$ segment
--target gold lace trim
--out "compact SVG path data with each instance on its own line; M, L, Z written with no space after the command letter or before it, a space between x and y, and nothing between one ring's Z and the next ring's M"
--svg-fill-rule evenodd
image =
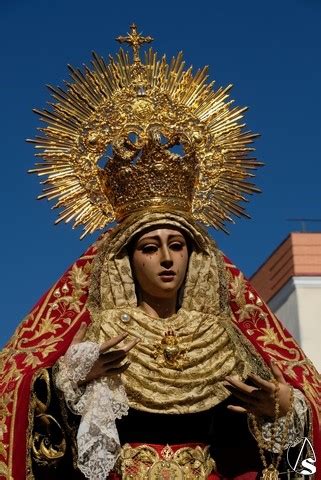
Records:
M211 458L208 446L204 447L199 446L193 447L187 446L179 448L175 451L167 444L159 453L154 447L145 444L134 447L126 443L122 448L114 470L119 474L123 480L206 480L211 472L216 471L216 466L215 461Z

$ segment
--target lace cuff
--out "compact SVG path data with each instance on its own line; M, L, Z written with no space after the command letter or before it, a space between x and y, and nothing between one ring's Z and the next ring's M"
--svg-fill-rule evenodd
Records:
M78 466L86 478L93 480L105 480L113 467L120 449L120 443L115 422L116 418L120 418L128 413L128 403L124 387L121 382L120 376L106 377L90 382L84 387L78 387L78 382L85 379L92 366L99 356L99 345L93 342L86 341L70 346L65 355L58 362L58 370L55 381L58 388L63 391L66 400L69 406L74 413L81 415L81 419L77 435L78 455Z
M56 386L63 392L67 404L72 412L78 415L82 415L83 405L81 399L87 388L83 386L81 387L77 384L84 380L99 356L99 345L93 342L88 341L77 344L70 345L65 355L59 359L57 363L58 367L55 379Z
M288 434L283 449L286 449L304 436L304 432L307 421L308 409L305 398L302 392L297 389L293 389L294 398L293 405L293 411L291 415ZM272 449L272 453L278 453L280 450L282 436L285 426L285 417L280 417L277 421L274 445ZM275 423L268 420L264 420L264 419L257 423L262 432L262 436L266 442L270 442L272 434L272 426ZM248 422L249 429L255 438L254 432L252 431L250 423Z

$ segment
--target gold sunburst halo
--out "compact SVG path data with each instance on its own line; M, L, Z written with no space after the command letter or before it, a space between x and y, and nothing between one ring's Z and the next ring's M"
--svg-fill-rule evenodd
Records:
M224 231L225 220L232 220L231 215L246 216L242 202L246 200L246 195L260 191L247 179L254 176L252 171L262 164L249 156L254 149L251 145L257 135L244 130L243 117L246 108L234 107L229 99L231 85L214 91L213 83L208 83L207 66L193 74L192 67L187 69L181 52L168 64L165 55L159 60L152 48L146 52L144 62L139 58L139 46L153 39L139 36L133 24L127 37L118 37L119 41L130 43L135 41L134 62L123 49L107 63L94 52L91 69L85 66L83 71L69 66L71 80L64 89L49 87L54 101L48 110L34 110L47 125L41 129L42 135L31 140L39 151L36 155L44 160L29 171L45 177L43 192L38 198L59 199L54 207L62 209L56 222L64 221L85 226L82 237L115 221L120 221L134 211L155 208L187 212L196 220Z

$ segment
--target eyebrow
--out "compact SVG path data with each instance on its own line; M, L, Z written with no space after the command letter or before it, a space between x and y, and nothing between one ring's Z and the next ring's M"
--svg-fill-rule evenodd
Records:
M156 240L160 240L160 236L158 235L154 235L156 236L150 236L142 238L138 240L138 244L143 241L148 240L152 240L150 239ZM179 237L185 240L184 236L182 234L178 233L176 234L171 234L168 236L168 240L173 238L175 237Z

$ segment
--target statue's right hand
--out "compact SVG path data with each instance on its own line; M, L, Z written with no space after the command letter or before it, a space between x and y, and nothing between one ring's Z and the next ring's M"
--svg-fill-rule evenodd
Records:
M121 363L126 357L128 353L139 341L139 339L133 339L121 348L114 348L124 340L129 335L126 333L114 337L100 345L100 354L98 358L87 375L85 380L80 383L81 386L91 381L107 376L113 376L124 372L129 367L130 362ZM76 344L82 341L86 333L87 325L83 323L70 344Z

